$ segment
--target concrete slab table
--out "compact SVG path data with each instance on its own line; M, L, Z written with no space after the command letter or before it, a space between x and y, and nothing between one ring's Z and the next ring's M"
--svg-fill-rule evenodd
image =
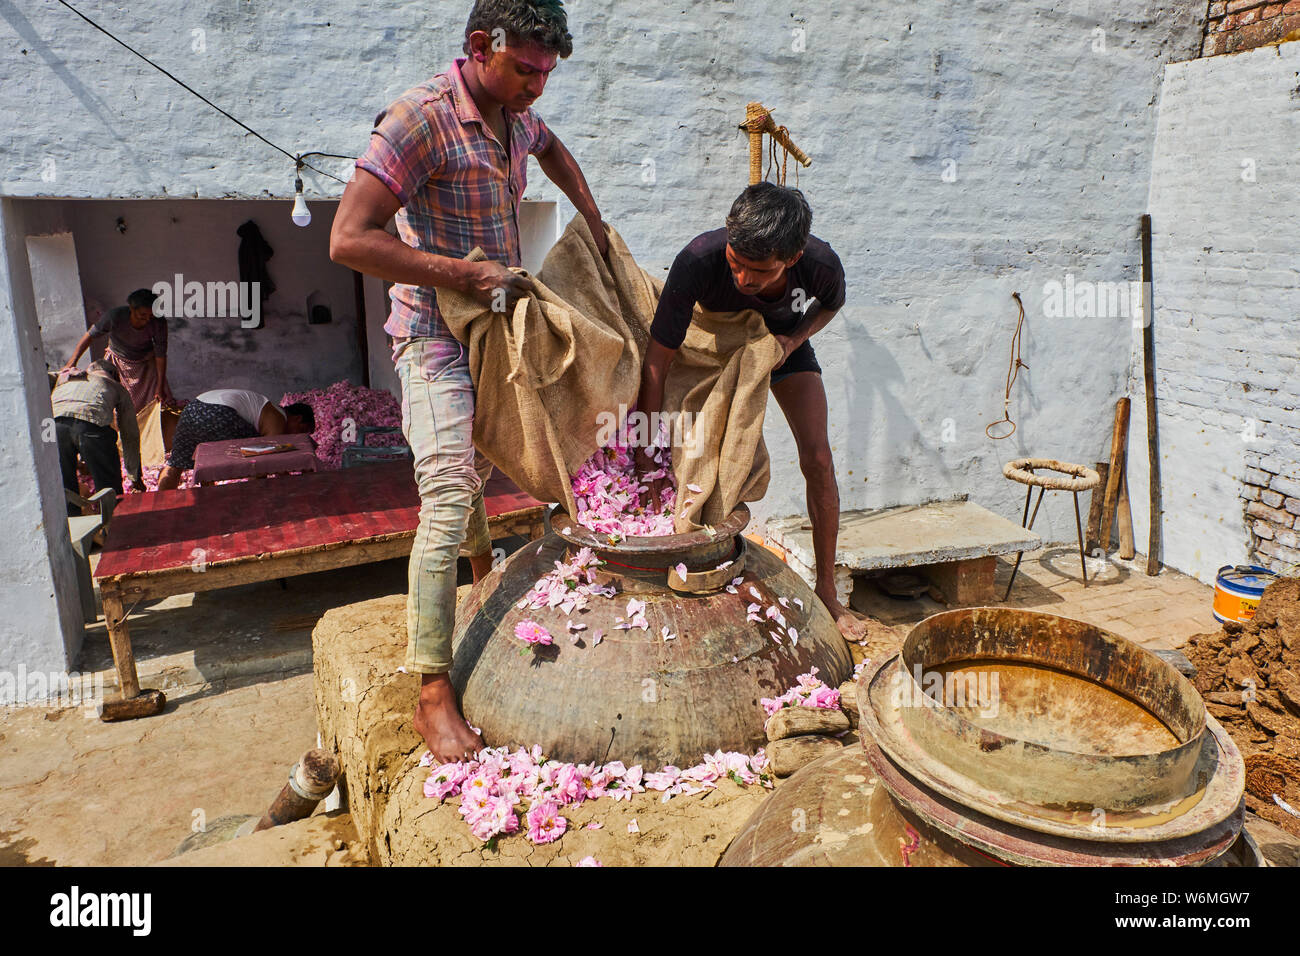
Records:
M997 555L1037 549L1042 544L1039 535L970 501L961 500L841 513L835 572L837 596L847 607L854 573L903 567L924 573L952 604L986 604L996 600L993 581ZM769 538L786 552L787 562L812 586L815 580L811 525L804 516L767 521Z
M126 618L137 601L179 594L212 590L408 556L417 524L419 501L411 465L404 461L240 483L129 495L118 504L94 578L100 587L105 618L123 700L141 696ZM545 531L545 505L520 491L510 480L497 474L487 484L484 497L492 539L520 534L534 539Z

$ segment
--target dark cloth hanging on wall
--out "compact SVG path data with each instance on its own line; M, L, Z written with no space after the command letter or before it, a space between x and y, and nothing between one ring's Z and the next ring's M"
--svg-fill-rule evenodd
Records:
M267 262L274 254L273 250L265 240L255 222L250 219L238 228L237 233L241 239L238 252L240 282L245 283L260 282L260 297L263 302L275 291L276 287L267 270Z

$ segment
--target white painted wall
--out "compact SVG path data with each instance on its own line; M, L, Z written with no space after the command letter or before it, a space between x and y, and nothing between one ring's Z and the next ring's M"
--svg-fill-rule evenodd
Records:
M51 236L28 236L26 243L27 257L31 275L38 323L44 352L57 367L72 354L78 341L86 329L85 314L73 235L67 232Z
M1300 473L1300 221L1300 42L1172 65L1165 69L1151 175L1157 393L1163 509L1163 561L1208 583L1219 567L1251 558L1241 490L1247 451L1263 452ZM1128 471L1138 543L1145 549L1149 519L1144 397L1140 338L1135 336L1132 379L1134 450Z
M5 238L0 255L0 463L0 527L6 529L0 551L0 670L12 674L21 663L28 672L62 672L76 659L82 643L83 625L55 443L46 441L51 411L42 345L34 322L35 302L26 261L24 236L49 224L28 220L11 200L0 200L0 230ZM13 685L17 678L0 682L0 694L26 693Z
M1069 272L1101 282L1137 279L1136 219L1146 206L1161 67L1198 51L1205 5L1162 0L1052 0L885 3L868 0L796 6L763 0L677 4L576 0L569 6L576 51L553 75L538 110L579 159L603 211L647 269L662 272L692 236L719 225L747 177L746 137L738 130L747 100L764 101L816 162L799 176L815 212L814 231L838 249L849 272L849 305L815 341L826 375L832 439L846 510L963 494L1010 517L1019 517L1020 489L1000 476L1004 460L1028 454L1092 462L1106 455L1113 402L1126 386L1128 323L1047 319L1040 289ZM0 195L70 197L291 199L293 164L53 4L18 8L0 4L0 75L23 78L0 91L0 124L10 131ZM91 14L285 148L354 154L364 149L373 116L389 102L458 56L468 0L324 0L312 6L142 0L127 7L102 3ZM759 514L802 511L803 492L792 442L773 402L767 432L773 457L773 483ZM1016 289L1029 307L1022 372L1011 410L1021 429L1010 442L992 443L983 425L1000 417ZM1049 496L1037 527L1047 540L1072 540L1075 525L1067 497ZM308 172L307 198L339 195L341 185ZM530 199L559 199L535 169ZM347 179L349 162L334 160L324 167Z

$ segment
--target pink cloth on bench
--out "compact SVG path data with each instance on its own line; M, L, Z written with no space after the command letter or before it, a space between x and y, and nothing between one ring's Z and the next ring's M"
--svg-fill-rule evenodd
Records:
M294 472L316 472L319 463L314 451L310 436L306 434L286 434L263 438L249 438L203 443L196 447L195 454L194 480L195 484ZM273 444L293 444L294 450L247 457L240 454L240 448Z

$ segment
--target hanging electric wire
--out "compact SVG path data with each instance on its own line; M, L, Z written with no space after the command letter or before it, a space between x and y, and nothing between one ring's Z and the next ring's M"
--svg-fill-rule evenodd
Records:
M272 148L282 153L294 161L296 170L305 167L346 185L345 181L302 160L303 156L315 155L330 158L352 159L355 157L311 151L307 153L295 154L278 145L216 104L146 56L74 7L66 0L56 0L61 4L97 30L145 62L171 80Z

